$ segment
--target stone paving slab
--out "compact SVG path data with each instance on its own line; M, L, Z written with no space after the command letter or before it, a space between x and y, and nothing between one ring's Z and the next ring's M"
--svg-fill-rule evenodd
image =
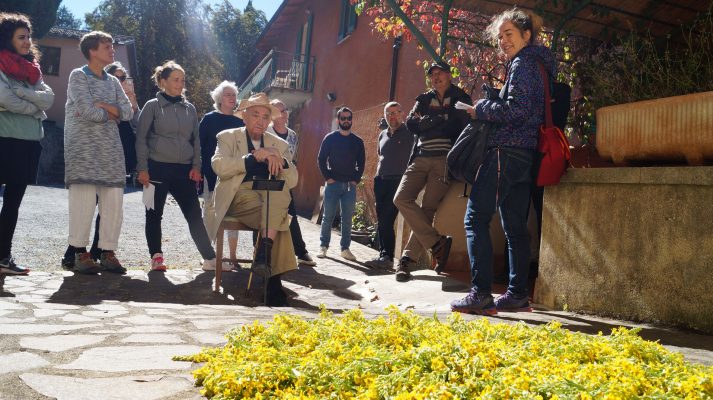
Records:
M82 369L90 371L117 372L152 370L184 370L190 367L189 363L173 361L171 358L176 355L187 355L194 354L200 351L200 346L182 345L156 345L146 346L127 345L123 346L101 347L88 349L81 354L79 358L69 364L59 365L55 368L66 369Z
M8 373L34 369L48 365L50 363L42 357L33 353L23 352L17 352L0 356L0 374L4 374Z
M122 400L126 399L145 400L163 399L191 389L193 385L189 379L178 377L167 377L163 375L147 375L86 379L73 377L27 373L20 376L23 382L36 391L46 396L62 400Z
M109 335L55 335L57 336L37 337L22 337L19 342L20 346L25 348L50 352L61 352L72 349L82 347L98 344L104 341Z

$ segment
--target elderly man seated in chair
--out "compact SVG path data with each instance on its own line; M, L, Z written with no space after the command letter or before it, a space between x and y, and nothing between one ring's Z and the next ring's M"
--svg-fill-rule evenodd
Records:
M211 239L215 238L220 222L226 217L231 217L252 228L260 231L262 236L252 267L253 271L264 271L268 263L271 267L271 276L267 282L267 306L288 306L287 299L281 283L281 274L297 268L289 227L292 218L288 213L290 198L289 190L297 184L298 176L296 168L292 162L287 142L266 131L272 119L279 116L279 110L270 104L266 94L258 93L240 102L236 115L244 120L245 127L221 131L217 136L217 149L210 163L218 178L212 201L213 210L207 212L205 223ZM271 177L286 181L283 190L270 192L269 201L269 220L267 220L266 191L252 190L253 179L267 179Z

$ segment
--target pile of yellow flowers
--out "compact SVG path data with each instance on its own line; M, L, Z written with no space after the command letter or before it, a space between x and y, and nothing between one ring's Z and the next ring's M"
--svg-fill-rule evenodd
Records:
M360 310L351 310L338 317L323 309L318 319L312 320L286 315L277 315L267 326L257 322L231 331L223 348L204 349L201 353L176 359L205 363L193 373L205 396L221 399L326 399L498 399L517 398L540 399L593 399L668 398L713 399L713 368L684 362L682 355L668 351L658 344L641 339L635 331L616 327L608 337L601 334L595 336L567 331L555 322L535 327L522 324L492 324L486 318L467 322L458 314L452 314L445 323L435 318L425 318L410 312L403 313L391 305L386 316L368 320Z

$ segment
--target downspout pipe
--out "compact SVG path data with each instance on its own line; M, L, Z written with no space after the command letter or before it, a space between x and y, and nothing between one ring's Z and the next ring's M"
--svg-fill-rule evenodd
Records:
M390 86L389 93L389 101L394 101L395 97L395 93L397 76L399 56L399 51L402 44L402 38L399 34L394 40L392 57L391 70Z

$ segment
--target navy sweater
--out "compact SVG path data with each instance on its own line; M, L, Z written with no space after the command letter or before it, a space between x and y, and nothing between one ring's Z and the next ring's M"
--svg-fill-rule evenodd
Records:
M530 149L535 149L537 145L539 127L544 123L544 84L538 63L542 63L551 78L556 76L556 60L548 48L538 45L529 45L520 50L510 63L505 87L507 95L504 100L495 100L481 99L476 104L475 110L478 119L502 123L493 135L488 137L488 147L503 146Z
M224 130L242 127L244 126L243 120L232 115L223 114L217 111L213 111L206 114L201 121L199 127L199 133L201 149L201 170L207 181L209 191L213 191L216 184L217 177L211 166L211 159L215 152L217 145L216 135Z
M333 179L340 182L348 182L353 181L358 183L363 175L365 164L365 150L363 140L352 132L347 136L340 135L340 131L335 131L326 135L322 142L318 155L318 161L320 170L325 180L329 179Z

